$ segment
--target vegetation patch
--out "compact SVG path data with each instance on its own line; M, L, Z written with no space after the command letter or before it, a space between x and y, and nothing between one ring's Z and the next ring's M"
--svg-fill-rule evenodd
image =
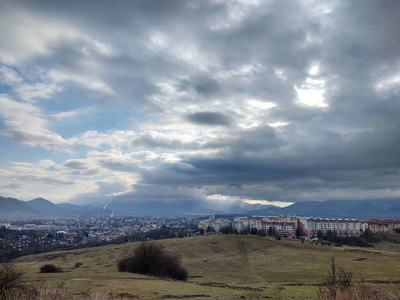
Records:
M61 269L52 264L47 264L43 265L40 269L40 273L60 273L61 271Z
M167 253L164 248L164 247L159 244L144 242L134 249L133 255L119 261L118 264L118 270L121 272L128 272L142 274L159 277L166 277L178 280L186 281L188 277L188 273L186 269L182 267L180 258L177 254Z

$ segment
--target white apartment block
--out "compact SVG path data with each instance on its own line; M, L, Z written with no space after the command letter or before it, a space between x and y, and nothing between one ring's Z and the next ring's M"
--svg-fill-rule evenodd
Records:
M213 228L218 233L222 227L231 226L239 232L246 230L257 229L257 231L264 230L266 234L271 233L292 237L299 235L308 237L317 236L318 232L321 232L324 236L329 231L338 236L360 236L361 223L355 219L340 219L318 218L307 217L285 216L254 216L250 217L237 217L232 221L219 219L215 220L214 219L198 222L198 228L206 231L209 227Z
M324 236L329 231L336 235L341 236L360 236L361 223L355 219L339 219L321 218L299 217L298 220L299 220L298 225L300 230L304 235L309 237L313 236L317 236L318 232L321 232Z

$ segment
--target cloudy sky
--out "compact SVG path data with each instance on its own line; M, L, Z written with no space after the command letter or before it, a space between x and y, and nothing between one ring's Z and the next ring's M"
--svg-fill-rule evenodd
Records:
M161 201L184 200L241 200L285 205L295 201L341 199L378 199L400 198L400 1L261 1L253 0L167 1L0 1L0 195L26 200L41 197L57 202L87 203L112 199Z

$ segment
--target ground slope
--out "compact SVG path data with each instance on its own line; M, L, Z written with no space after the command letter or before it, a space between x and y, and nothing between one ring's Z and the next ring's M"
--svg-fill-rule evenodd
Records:
M374 249L319 246L308 244L301 244L298 240L286 239L279 241L273 239L254 236L226 235L213 235L197 237L156 241L163 244L168 251L179 253L182 257L182 265L188 269L190 278L187 282L172 281L133 274L117 272L117 262L131 252L136 243L130 243L69 251L62 251L22 257L16 260L17 267L26 272L26 281L42 280L44 285L53 286L61 282L74 294L96 294L98 298L179 299L268 299L312 299L316 297L319 284L326 273L331 257L335 256L337 262L348 270L362 275L365 280L384 289L396 289L400 278L400 246L392 244L390 248L384 246L385 251ZM39 267L46 263L52 263L62 268L65 272L57 274L38 274ZM80 268L74 267L77 262L83 263Z

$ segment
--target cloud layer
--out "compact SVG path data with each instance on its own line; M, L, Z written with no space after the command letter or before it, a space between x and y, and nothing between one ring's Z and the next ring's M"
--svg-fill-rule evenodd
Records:
M87 2L77 1L3 1L0 5L0 39L8 42L0 43L0 144L8 150L0 165L0 186L4 195L25 199L42 196L54 201L71 200L83 202L121 198L129 200L208 200L278 201L282 203L309 200L344 199L383 199L399 197L400 139L400 37L398 33L400 4L395 1L298 1L289 3L280 1L180 1L121 1L113 5L108 1Z

